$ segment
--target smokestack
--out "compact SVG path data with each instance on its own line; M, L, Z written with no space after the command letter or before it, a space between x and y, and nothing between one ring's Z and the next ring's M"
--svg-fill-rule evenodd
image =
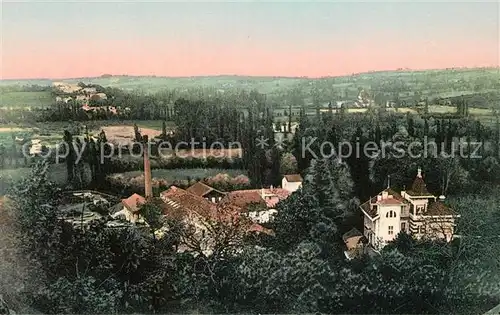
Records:
M149 156L148 136L146 135L144 136L143 137L143 145L145 145L144 150L144 169L145 191L145 198L147 199L153 197L152 190L152 183L151 170Z

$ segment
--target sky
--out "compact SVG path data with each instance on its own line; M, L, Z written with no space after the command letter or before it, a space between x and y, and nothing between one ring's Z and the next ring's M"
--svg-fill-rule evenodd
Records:
M1 79L47 78L72 78L112 74L174 76L228 75L324 77L402 68L421 69L498 66L500 46L499 23L500 10L498 1L482 2L425 2L421 1L355 2L261 2L181 2L97 1L93 2L75 1L17 1L3 0L1 10Z

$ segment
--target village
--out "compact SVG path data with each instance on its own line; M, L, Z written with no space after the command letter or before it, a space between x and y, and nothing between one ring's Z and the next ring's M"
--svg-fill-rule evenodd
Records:
M149 201L156 199L161 200L161 216L181 219L186 224L195 228L194 234L205 247L201 249L203 254L210 255L214 242L206 239L211 236L208 232L210 222L221 221L231 225L234 219L247 223L236 225L242 234L251 233L273 235L273 231L267 227L277 214L276 205L287 198L302 187L303 179L300 174L288 174L283 176L281 187L273 187L222 192L200 181L185 189L173 186L162 192L157 196L153 196L151 170L148 150L144 150L143 158L144 164L144 182L145 192L143 196L136 193L114 204L119 198L114 196L103 197L102 193L89 191L72 191L73 196L81 196L75 201L62 205L63 213L73 213L63 219L77 227L82 227L96 219L102 219L103 216L88 210L85 214L85 201L91 200L95 204L105 204L109 212L107 226L114 228L133 225L148 226L147 222L141 213L141 207ZM387 244L395 239L398 234L405 233L419 239L441 239L450 243L455 235L456 220L461 216L445 204L445 196L435 196L428 192L421 168L419 168L410 189L398 192L389 187L360 205L364 224L362 232L355 227L341 236L345 246L344 254L348 261L366 254L376 254ZM167 227L161 226L154 232L159 238L169 232ZM183 247L179 250L189 250Z
M173 3L168 1L107 3L78 1L7 1L2 2L2 58L0 82L0 315L31 314L402 314L451 315L500 314L500 72L498 56L498 2L411 3L311 2L291 3Z

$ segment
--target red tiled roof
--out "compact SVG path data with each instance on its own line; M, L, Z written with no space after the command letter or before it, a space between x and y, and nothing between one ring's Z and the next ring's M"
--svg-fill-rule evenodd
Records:
M373 197L369 200L362 204L360 206L364 212L365 212L372 218L374 218L378 216L378 214L377 210L371 207L370 208L370 203L373 204L384 204L389 205L408 204L408 201L404 199L401 195L392 189L388 188L377 194L381 196L383 192L387 192L389 197L390 196L392 197L390 198L381 200L377 200L377 196Z
M231 192L226 195L219 203L223 206L230 206L236 209L243 210L252 205L260 206L264 207L271 208L275 207L278 202L288 198L290 192L284 189L278 188L271 189L260 189L240 190ZM262 194L264 194L264 199L262 195Z
M219 193L224 194L224 193L219 191L214 188L207 185L199 181L188 188L185 190L195 195L203 197L209 193L213 191L215 191Z
M284 175L284 176L288 182L302 182L303 180L301 175L299 174L287 174L289 175Z
M238 190L240 191L235 191L228 193L225 197L221 199L220 204L223 207L227 206L231 206L235 208L240 208L238 209L243 210L251 205L266 207L266 202L262 199L261 195L260 190Z
M133 212L137 212L139 209L140 205L145 203L146 202L145 198L135 193L129 197L125 199L122 199L122 203L129 211Z
M273 188L271 189L264 189L265 194L271 194L275 195L281 200L283 200L289 197L291 193L287 190L280 188Z
M233 211L231 207L218 206L202 197L195 195L175 186L172 186L168 189L160 194L165 203L165 215L175 218L180 218L191 215L197 215L207 220L230 223L240 222L241 225L245 232L261 232L271 234L270 230L268 230L257 224L252 223L250 220L243 216L238 212Z
M216 210L216 206L211 202L197 195L190 193L183 189L179 188L175 186L171 186L168 190L162 192L160 196L167 206L164 209L165 215L170 216L174 215L175 216L182 214L188 214L195 213L203 217L211 217Z

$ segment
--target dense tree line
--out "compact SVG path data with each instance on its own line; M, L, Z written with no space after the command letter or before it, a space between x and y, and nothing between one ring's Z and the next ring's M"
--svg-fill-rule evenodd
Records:
M343 117L323 113L313 116L300 115L298 126L292 140L288 145L288 151L294 153L300 173L306 170L315 157L325 155L342 156L349 166L357 197L364 200L386 187L389 183L395 188L404 189L404 185L411 183L418 167L422 167L425 173L429 189L436 194L452 194L457 190L479 190L488 183L498 185L498 180L486 173L498 174L498 155L500 144L500 124L491 127L474 120L465 118L457 119L444 119L437 117L383 112L379 110L371 110L363 114L350 114ZM367 152L363 149L367 143L371 143ZM325 141L331 145L324 146Z

